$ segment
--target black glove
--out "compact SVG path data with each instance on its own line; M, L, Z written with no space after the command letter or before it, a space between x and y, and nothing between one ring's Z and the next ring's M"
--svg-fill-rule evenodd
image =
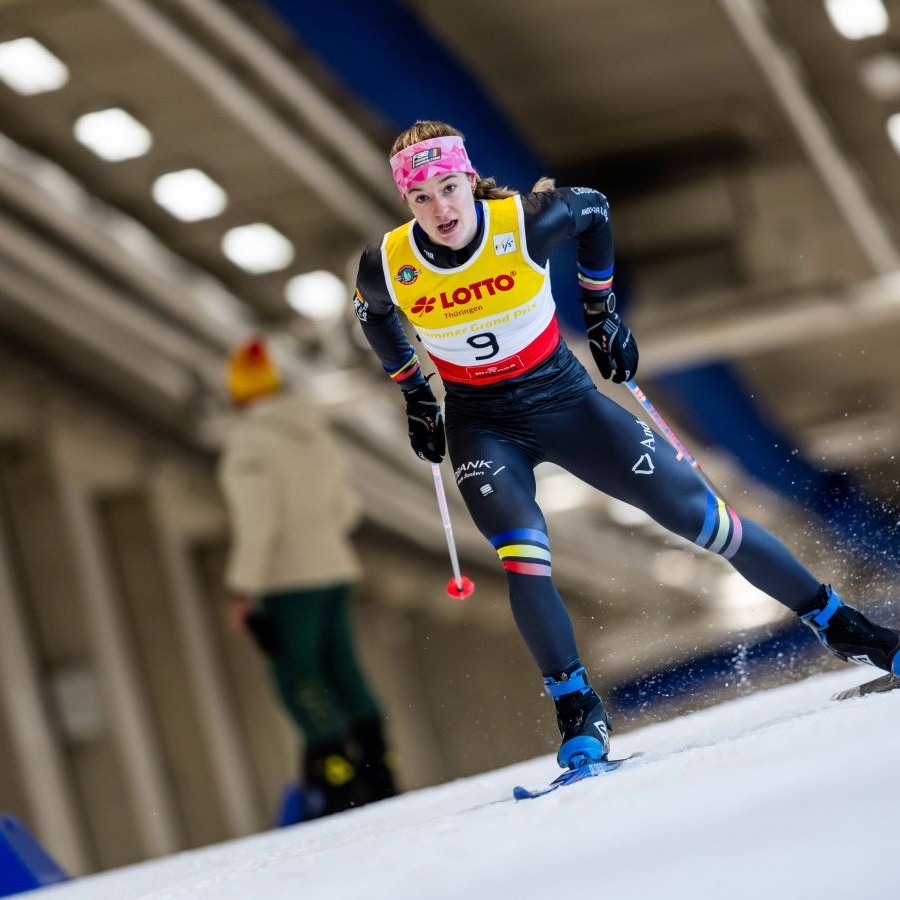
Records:
M444 456L446 443L441 408L429 386L425 384L405 393L409 438L413 450L420 458L435 463L440 463Z
M611 293L605 302L600 304L584 303L584 316L591 353L603 377L617 383L622 383L634 377L638 368L639 352L631 331L614 311L615 296Z

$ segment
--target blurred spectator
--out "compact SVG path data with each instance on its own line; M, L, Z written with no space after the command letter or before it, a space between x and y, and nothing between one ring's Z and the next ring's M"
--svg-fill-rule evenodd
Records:
M218 475L229 511L232 543L226 574L230 625L235 631L251 635L267 657L279 699L305 737L304 774L307 817L329 814L396 794L383 728L381 710L358 664L351 635L349 602L361 568L349 536L360 520L361 504L351 485L343 454L323 415L306 395L286 389L264 341L257 337L235 351L229 367L229 394L242 413L225 442Z

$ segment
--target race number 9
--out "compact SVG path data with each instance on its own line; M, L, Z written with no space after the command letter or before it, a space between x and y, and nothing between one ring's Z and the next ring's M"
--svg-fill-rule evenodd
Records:
M499 353L499 345L496 337L493 333L485 332L468 338L467 343L475 349L484 350L490 350L487 353L475 356L475 360L484 360L493 357Z

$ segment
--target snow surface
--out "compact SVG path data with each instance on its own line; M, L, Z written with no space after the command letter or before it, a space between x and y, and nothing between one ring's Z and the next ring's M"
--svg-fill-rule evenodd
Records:
M417 792L327 818L76 880L43 890L45 900L244 900L248 898L340 900L472 900L509 897L519 900L556 900L584 896L616 900L742 900L900 898L900 866L894 856L900 794L900 691L839 703L829 700L834 691L871 679L877 672L850 667L613 737L614 757L640 750L645 754L612 774L588 780L535 800L513 801L513 785L541 786L559 773L552 755Z

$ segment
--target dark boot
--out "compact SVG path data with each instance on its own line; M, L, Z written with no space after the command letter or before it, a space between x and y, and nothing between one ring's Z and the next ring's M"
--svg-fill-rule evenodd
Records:
M590 686L585 669L580 663L575 663L564 671L544 677L545 692L555 701L557 722L562 738L562 743L557 755L557 761L561 768L575 768L586 763L603 760L608 756L610 723L601 699Z
M844 603L830 585L822 585L815 600L796 610L802 622L812 629L825 647L844 661L871 665L900 676L900 632L874 624L856 609Z
M304 761L305 784L308 797L308 812L306 818L315 818L343 811L360 805L360 782L357 769L349 757L344 741L333 741L328 743L318 744L306 751Z
M362 784L364 802L373 802L395 796L398 792L394 778L392 754L386 743L382 722L377 718L369 718L356 723L351 730L350 743L357 753L354 757Z

